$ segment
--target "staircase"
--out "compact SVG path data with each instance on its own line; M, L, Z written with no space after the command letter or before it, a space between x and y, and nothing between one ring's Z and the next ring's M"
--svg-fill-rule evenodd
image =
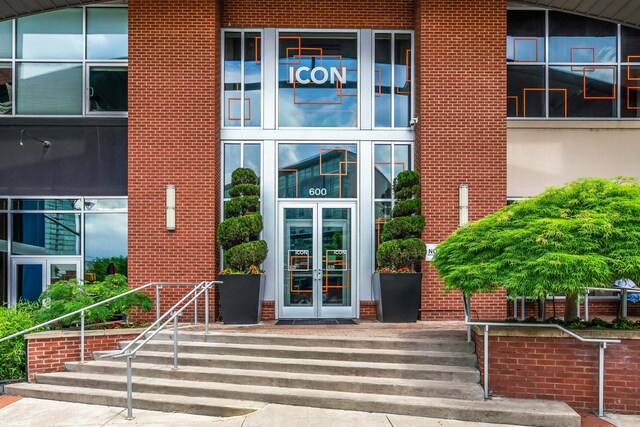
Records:
M269 403L463 420L468 421L556 427L580 427L580 417L563 402L496 398L484 402L473 344L466 342L464 332L452 331L444 335L440 332L415 339L372 337L335 337L218 332L205 335L200 332L179 332L179 370L173 370L173 345L171 333L163 332L139 351L133 362L133 395L135 408L216 416L244 415L262 408ZM6 387L6 393L29 397L126 407L125 359L98 359L84 364L66 363L67 371L37 375L35 384L14 384Z

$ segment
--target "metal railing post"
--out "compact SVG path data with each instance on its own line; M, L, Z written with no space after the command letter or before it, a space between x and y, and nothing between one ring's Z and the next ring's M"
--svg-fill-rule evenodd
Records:
M174 369L178 369L178 319L177 312L174 312L174 334L173 338L174 344L174 361L173 365Z
M603 418L604 414L604 371L605 367L604 360L605 356L606 342L602 342L599 346L599 365L598 396L598 416Z
M162 286L163 285L156 285L156 290L155 288L156 294L156 319L157 321L160 317L161 306L160 303L160 290Z
M198 297L196 296L194 303L194 324L197 325L198 323ZM206 290L206 285L205 288Z
M521 320L525 320L525 311L526 297L524 296L522 296L521 309Z
M81 312L81 335L80 340L81 364L84 364L85 360L85 314L84 310L82 311Z
M133 420L132 407L132 359L133 355L130 353L128 353L127 358L127 365L126 369L127 381L127 420Z
M591 292L587 289L585 293L585 320L588 321L589 319L589 303L588 305L589 297L589 292Z
M489 399L489 325L485 325L484 336L484 391L484 395L485 399Z
M205 289L205 334L209 334L209 296L208 292L209 290L209 286L206 286Z

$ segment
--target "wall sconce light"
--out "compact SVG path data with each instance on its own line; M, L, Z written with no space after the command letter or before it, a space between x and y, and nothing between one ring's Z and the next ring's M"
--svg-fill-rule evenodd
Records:
M469 201L468 184L459 184L459 226L465 226L469 221Z
M24 146L23 139L25 135L31 138L36 141L40 142L43 146L45 148L49 148L51 144L49 140L43 140L32 135L24 129L22 129L20 135L20 146Z
M176 200L175 185L169 183L166 187L166 231L174 231L176 228Z

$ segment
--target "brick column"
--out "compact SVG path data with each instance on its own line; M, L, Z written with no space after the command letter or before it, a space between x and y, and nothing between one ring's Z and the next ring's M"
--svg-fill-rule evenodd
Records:
M446 238L458 225L458 185L464 183L469 185L469 208L470 220L476 220L495 211L506 203L506 58L506 1L458 2L443 0L416 0L416 49L417 113L420 119L416 131L416 161L421 174L423 209L428 223L422 238L428 243L437 243ZM423 269L422 319L443 319L462 318L462 305L459 293L442 294L442 285L434 268L424 262ZM504 318L506 311L505 293L477 296L472 308L482 317Z
M129 129L128 139L129 245L129 277L131 287L154 281L198 281L214 278L218 255L215 243L215 232L218 216L218 194L220 174L219 115L220 26L219 2L210 0L188 0L177 2L146 0L129 0ZM176 230L171 232L165 229L165 184L176 184Z

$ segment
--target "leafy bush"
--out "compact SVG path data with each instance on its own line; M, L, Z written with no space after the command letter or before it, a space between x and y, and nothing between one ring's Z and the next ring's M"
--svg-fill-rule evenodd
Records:
M380 271L393 271L410 269L414 270L414 265L424 259L426 254L426 248L420 237L425 225L425 218L420 214L421 208L421 200L418 196L420 192L419 176L415 171L403 171L394 180L394 193L396 200L391 220L385 224L381 236L382 242L377 251L377 257Z
M233 171L232 176L232 186L228 192L233 198L225 204L225 219L218 227L218 234L217 239L218 243L225 251L225 261L227 268L220 274L236 274L240 273L253 274L262 274L258 266L266 259L268 251L266 242L262 240L257 240L259 235L263 228L263 219L259 211L259 192L258 179L254 171L248 168L240 168Z
M2 358L0 365L0 380L25 378L26 354L26 345L23 337L17 337L10 340L0 343L0 354ZM21 302L14 306L0 307L0 337L4 337L29 328L37 324L33 314L39 305L35 303L29 303Z
M40 296L41 308L35 312L35 323L42 323L126 292L130 290L125 276L118 274L106 276L104 281L82 284L75 280L61 281L54 283ZM153 301L147 294L140 292L135 292L110 302L86 311L85 316L85 323L105 322L117 315L123 314L127 315L133 307L138 307L148 312L153 306ZM59 326L68 326L79 323L81 314L62 319Z

